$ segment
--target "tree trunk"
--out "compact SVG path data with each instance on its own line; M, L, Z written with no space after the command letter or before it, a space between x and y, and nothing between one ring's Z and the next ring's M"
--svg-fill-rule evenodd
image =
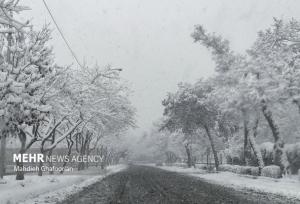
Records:
M207 147L206 154L206 158L207 168L210 164L210 148Z
M259 123L259 117L257 117L257 119L255 121L254 125L252 129L253 131L253 135L250 134L249 139L250 144L256 158L258 162L259 170L259 177L261 174L261 172L264 167L264 163L262 155L260 150L255 140L256 137L258 133L257 131Z
M68 150L67 155L69 158L72 152L72 148L74 144L74 140L73 142L72 137L70 134L69 139L67 136L67 142ZM66 162L65 160L62 167L64 168L60 171L60 174L63 174L64 172L64 170L67 164L67 160Z
M63 174L66 166L67 164L66 160L65 162L64 160L63 166L61 167L63 167L61 171L60 170L60 174ZM71 151L68 151L68 155L67 153L68 157L71 155Z
M84 170L85 166L84 161L83 163L82 161L78 163L78 171ZM81 145L80 156L81 157L83 157L85 154L85 148L84 143L82 147Z
M258 162L259 168L259 175L261 175L261 170L263 169L264 165L264 163L262 155L260 150L257 144L253 135L251 134L249 134L249 141L252 148L255 156Z
M250 157L251 153L251 149L248 144L250 131L249 126L249 122L246 112L246 110L242 110L243 117L244 139L243 159L243 163L244 165L248 165L248 158Z
M88 132L84 135L86 136L81 135L81 140L80 155L81 157L85 156L87 152L87 148L89 140L89 134ZM78 171L83 170L85 169L86 165L84 162L79 162L78 165Z
M23 154L25 153L26 145L26 134L22 131L20 131L19 134L18 134L21 145L21 147L19 153L19 154ZM21 171L17 171L16 178L16 180L24 180L23 162L24 161L18 161L17 159L16 164L18 168L19 166L20 170Z
M53 168L53 166L54 168L53 163L51 159L48 163L49 163L49 166L51 169L49 172L50 175L53 175L54 173ZM51 158L52 156L53 150L51 149L48 153L48 157Z
M192 165L191 150L189 144L185 144L185 148L187 156L187 163L189 169Z
M50 176L51 175L55 174L54 173L53 168L53 166L54 168L53 163L51 159L48 163L49 163L49 167L52 169L49 171ZM55 142L55 129L52 134L51 143L52 146ZM52 157L53 149L50 149L48 153L48 157L51 158Z
M244 139L243 160L244 165L248 165L249 161L248 163L249 160L248 160L251 154L251 150L248 144L250 131L248 126L248 122L247 119L244 119Z
M284 149L284 142L282 138L280 137L279 128L275 122L272 115L272 112L269 110L265 101L262 101L262 112L264 116L267 121L272 133L272 134L274 138L274 164L279 166L281 169L282 173L285 172L288 166L288 163Z
M254 153L256 160L257 158L259 169L259 175L261 175L261 171L264 166L264 163L262 155L260 150L255 140L255 139L257 135L257 130L259 122L258 116L257 119L255 121L253 128L252 127L253 134L251 134L251 132L248 126L249 121L245 110L243 110L242 113L243 113L244 123L244 128L247 128L247 141L249 140L250 145Z
M212 136L208 127L206 126L204 126L204 128L206 132L210 142L212 151L213 153L215 163L216 171L218 171L219 164L217 152L215 148L215 146Z
M99 148L96 148L96 155L99 155ZM96 167L98 167L99 163L100 162L96 162Z
M90 153L90 145L88 141L86 148L86 156L89 157ZM89 160L87 160L87 162L85 164L85 168L88 169L89 167Z
M102 159L100 166L101 166L101 169L104 169L106 165L107 161L107 148L106 148L102 145L101 144L100 152Z
M41 161L39 163L38 176L42 176L43 174L42 167L44 163ZM43 153L44 159L46 155L46 151L44 149L44 142L42 142L40 150L40 152L42 155Z
M43 163L41 160L39 163L38 176L42 176L43 174L42 169Z
M41 160L39 163L38 176L42 176L43 174L42 168L43 164L43 163ZM46 153L44 149L44 144L43 142L40 149L40 153L43 154L44 159L46 154Z
M6 164L5 166L6 152L6 134L4 133L2 133L1 141L1 145L0 149L1 147L0 156L0 179L3 179L5 172L5 168Z

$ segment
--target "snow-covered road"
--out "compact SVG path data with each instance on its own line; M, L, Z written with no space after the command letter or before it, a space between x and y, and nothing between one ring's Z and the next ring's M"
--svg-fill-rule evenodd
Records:
M148 166L131 166L125 170L107 177L101 181L91 185L75 195L70 196L67 200L59 203L62 204L90 204L95 203L99 204L114 203L120 203L124 204L129 203L137 203L154 204L159 203L168 204L185 203L183 204L196 203L206 204L223 203L239 203L243 204L254 203L266 204L287 203L297 203L298 201L289 199L286 197L278 195L252 191L239 190L229 187L210 183L198 178L193 177Z

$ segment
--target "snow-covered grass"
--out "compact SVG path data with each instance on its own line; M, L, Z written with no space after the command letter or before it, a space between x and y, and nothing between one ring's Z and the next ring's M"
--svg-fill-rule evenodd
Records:
M208 173L203 170L192 168L189 169L180 167L175 167L163 166L158 168L166 170L185 174L203 179L209 182L217 184L231 187L242 190L251 190L269 193L278 194L292 198L300 199L300 181L297 176L293 176L280 179L277 179L265 177L258 177L245 175L241 175L230 172Z
M96 182L108 175L122 170L127 167L124 165L116 165L114 166L109 166L105 171L95 167L91 167L86 170L78 172L73 172L73 174L53 175L45 175L41 177L34 175L26 175L25 180L21 181L16 181L14 176L7 176L3 179L5 184L0 184L0 204L12 204L16 203L23 204L32 204L55 203L58 201L63 200L66 196L70 195L79 191L84 187Z

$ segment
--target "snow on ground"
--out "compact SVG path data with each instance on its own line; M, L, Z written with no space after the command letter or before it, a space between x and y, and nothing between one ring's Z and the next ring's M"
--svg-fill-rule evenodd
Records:
M25 180L21 181L16 181L14 176L7 176L3 179L7 184L0 184L0 204L32 204L55 203L58 201L62 200L68 196L79 191L84 187L96 182L102 179L106 176L113 173L120 171L127 167L124 165L116 165L114 166L109 166L105 171L98 169L100 168L92 167L86 170L78 172L72 172L75 174L70 174L56 175L44 175L40 177L36 175L25 175Z
M206 171L196 168L186 168L182 167L170 166L161 166L160 168L164 169L165 170L171 171L179 173L192 174L204 174L205 172Z
M279 194L285 196L293 198L300 199L300 180L295 176L280 179L276 179L265 177L257 177L237 174L229 172L209 173L205 171L200 169L190 168L177 167L173 166L163 166L158 168L166 170L185 174L201 178L211 183L232 187L236 189L249 190L259 191L267 193Z

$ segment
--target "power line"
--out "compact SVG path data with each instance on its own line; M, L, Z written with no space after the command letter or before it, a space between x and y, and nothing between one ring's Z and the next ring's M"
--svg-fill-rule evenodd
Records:
M58 25L48 6L45 0L43 0L43 2L46 8L54 23L61 36L68 48L74 58L79 66L82 68L83 68L78 59L75 53L72 49L69 43L65 37L62 31Z

